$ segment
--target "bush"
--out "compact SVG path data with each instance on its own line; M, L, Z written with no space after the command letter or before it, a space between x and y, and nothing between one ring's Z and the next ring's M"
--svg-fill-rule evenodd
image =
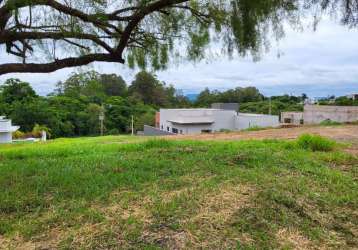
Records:
M320 125L327 126L342 125L341 123L335 121L329 120L331 119L327 119L323 121L320 123Z
M257 126L253 126L251 127L250 127L246 129L245 129L241 131L259 131L269 129L273 127L263 127Z
M116 135L120 134L119 130L115 128L112 129L107 132L108 135Z
M47 127L44 125L35 124L35 125L31 133L32 135L32 137L37 138L41 138L42 136L42 131L45 131L47 135L48 138L52 137L51 136L51 130Z
M21 132L22 131L18 130L12 133L13 140L14 139L23 139L25 137L25 133Z
M219 132L224 133L229 133L233 131L229 129L228 129L220 129Z
M358 119L357 121L349 122L347 122L347 124L354 125L358 125Z
M303 134L297 139L297 143L300 148L308 150L317 151L332 151L336 145L336 142L318 135Z

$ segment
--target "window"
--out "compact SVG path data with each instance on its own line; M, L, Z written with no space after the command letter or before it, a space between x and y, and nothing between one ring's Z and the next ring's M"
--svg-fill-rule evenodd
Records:
M211 130L201 130L201 133L211 133L213 131Z
M178 131L181 133L179 134L183 134L183 130Z
M285 118L284 121L284 123L292 123L292 120L289 118Z
M167 127L167 131L169 132L170 131L170 127Z
M162 124L161 126L161 130L165 129L164 128Z
M174 133L178 134L178 129L174 128L172 128L172 133Z

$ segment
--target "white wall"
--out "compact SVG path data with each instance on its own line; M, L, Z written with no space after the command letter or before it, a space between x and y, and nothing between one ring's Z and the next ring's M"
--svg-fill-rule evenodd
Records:
M5 119L0 119L0 131L6 131L11 130L12 125L11 124L11 120Z
M358 121L358 106L338 106L318 105L304 105L304 112L303 116L305 124L318 124L325 120L329 120L339 122L353 122Z
M236 124L236 129L239 130L243 130L252 127L279 127L280 125L279 120L279 116L267 115L255 114L251 114L239 113L238 116Z
M171 133L173 127L184 132L182 134L199 134L203 130L211 130L212 132L219 131L222 129L235 130L236 112L230 110L208 109L160 109L160 129L167 131L168 126ZM205 117L205 119L215 121L211 124L174 124L168 121L171 120L179 120L182 118L190 119L190 117L196 118L199 117Z
M277 127L280 125L278 116L255 114L247 114L241 113L237 114L235 111L214 109L160 109L160 129L167 131L168 126L170 133L173 127L177 129L179 134L181 129L183 134L200 134L204 130L209 130L213 132L217 132L223 129L233 131L246 129L252 127ZM201 117L206 119L204 120L210 120L215 121L211 124L176 124L168 121L173 120L179 120L182 118L190 119L190 117L196 118Z
M12 141L12 133L10 132L0 132L0 143L11 143Z

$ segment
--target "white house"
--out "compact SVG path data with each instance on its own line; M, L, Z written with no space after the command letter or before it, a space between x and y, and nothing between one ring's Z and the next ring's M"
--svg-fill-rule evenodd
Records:
M17 126L12 126L11 120L9 119L5 119L5 117L4 116L0 116L0 143L11 143L12 141L12 133L18 130L20 128Z
M160 109L160 111L156 118L160 120L157 124L159 130L177 134L195 134L217 132L225 130L237 131L253 127L277 127L280 125L278 116L256 114L250 114L238 113L234 110L214 109Z

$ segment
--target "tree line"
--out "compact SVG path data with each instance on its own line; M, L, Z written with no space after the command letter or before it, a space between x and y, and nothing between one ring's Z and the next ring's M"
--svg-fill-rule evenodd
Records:
M144 71L138 73L129 87L122 77L114 74L100 74L94 71L90 71L82 73L74 73L67 80L57 83L55 90L46 97L40 96L35 92L29 83L16 79L9 79L0 85L0 114L5 115L13 120L13 123L20 126L22 132L29 132L40 125L47 128L52 137L63 137L97 135L100 131L99 115L104 115L104 133L109 134L127 133L130 129L132 115L134 119L135 130L141 130L144 124L154 125L155 112L161 107L169 108L190 106L188 99L178 93L174 87L158 80L156 76Z
M199 93L196 99L191 101L180 91L170 84L160 81L154 74L144 71L137 73L133 81L129 84L120 76L115 74L103 74L93 71L78 73L73 73L64 81L58 82L53 92L46 96L39 96L33 89L29 83L16 79L9 79L0 85L0 115L5 115L13 120L13 123L20 126L23 132L35 131L37 135L39 130L44 129L54 138L59 137L87 136L100 134L100 125L99 116L104 115L104 134L110 134L129 133L131 128L131 118L134 118L134 131L143 130L143 124L154 125L155 112L162 108L209 108L212 103L221 102L226 103L231 102L240 103L240 112L278 115L283 111L302 111L306 95L297 96L287 95L265 97L256 87L239 87L223 91L205 89ZM335 102L321 101L321 104L356 105L356 101L350 100L345 97L339 97Z

